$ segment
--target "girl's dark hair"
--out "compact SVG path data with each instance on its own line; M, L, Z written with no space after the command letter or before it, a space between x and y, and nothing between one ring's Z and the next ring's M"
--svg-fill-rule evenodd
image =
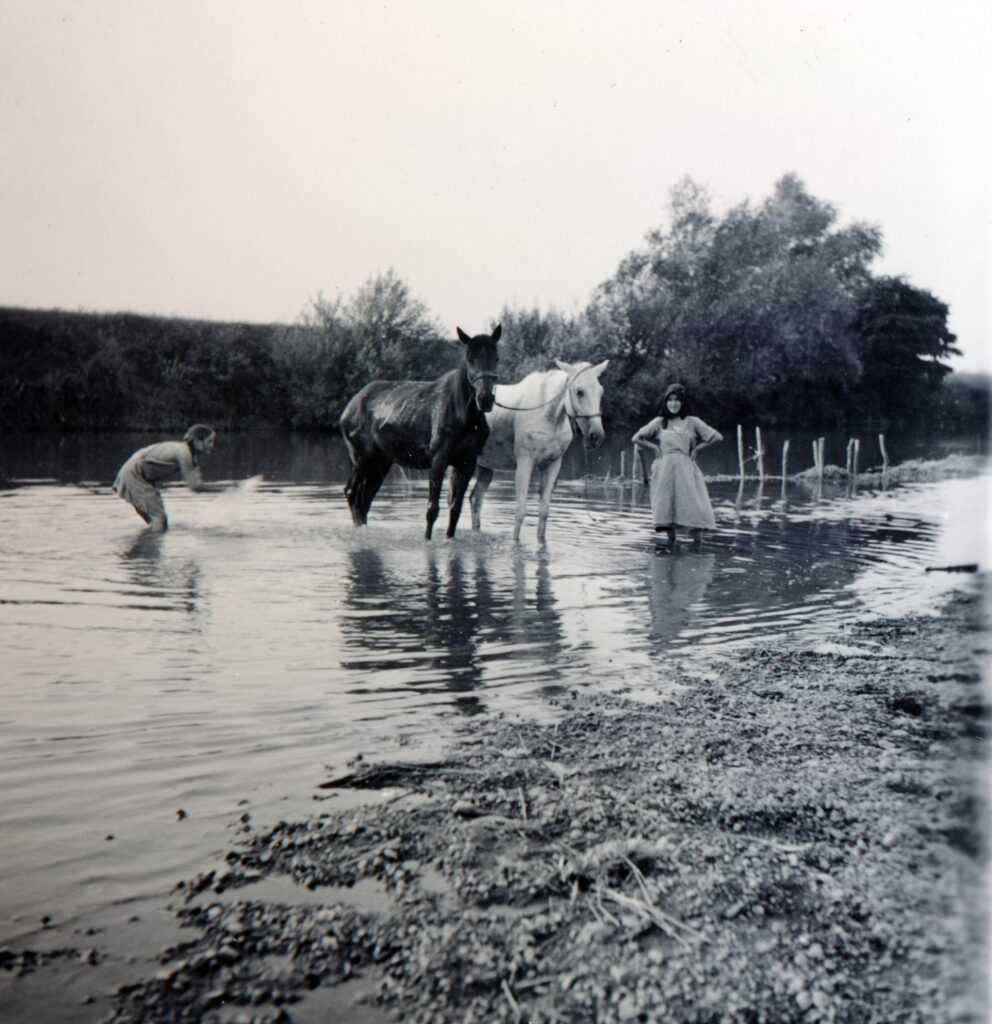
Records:
M184 436L184 442L189 443L196 441L204 441L215 433L214 428L208 425L202 424L195 424L188 429Z
M199 466L199 453L194 446L194 442L200 441L204 441L215 434L214 428L208 425L202 424L195 424L188 429L185 434L183 439L190 449L194 466Z
M681 402L681 408L679 414L679 419L684 419L688 414L688 405L685 386L677 383L673 383L665 390L661 405L660 414L663 429L667 428L669 417L667 406L668 399L673 395L677 396Z

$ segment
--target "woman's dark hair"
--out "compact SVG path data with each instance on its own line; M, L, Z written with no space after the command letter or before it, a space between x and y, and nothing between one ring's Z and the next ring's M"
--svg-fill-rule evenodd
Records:
M686 390L684 386L677 383L673 383L665 390L659 414L662 420L662 429L667 428L669 417L667 406L668 400L672 395L678 397L681 403L681 408L679 414L679 419L684 419L688 413L688 404L686 396Z

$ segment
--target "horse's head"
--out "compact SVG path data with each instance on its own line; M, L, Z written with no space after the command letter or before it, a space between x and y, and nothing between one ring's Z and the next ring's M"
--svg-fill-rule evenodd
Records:
M601 405L603 389L598 379L608 365L608 360L596 365L585 363L569 364L557 359L556 365L568 375L564 405L567 415L577 422L584 443L596 449L602 444L605 435L601 414Z
M470 338L459 326L457 330L458 338L465 347L465 366L469 382L472 388L477 406L484 413L492 410L495 398L495 387L498 380L498 362L497 343L501 335L501 325L497 325L491 335L478 335Z

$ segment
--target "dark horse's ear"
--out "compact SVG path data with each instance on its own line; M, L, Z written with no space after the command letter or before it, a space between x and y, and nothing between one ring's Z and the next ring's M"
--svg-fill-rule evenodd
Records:
M459 327L456 328L457 334L459 339L462 343L467 344L471 341L471 338Z
M495 327L493 331L491 336L493 341L498 341L501 336L501 324Z

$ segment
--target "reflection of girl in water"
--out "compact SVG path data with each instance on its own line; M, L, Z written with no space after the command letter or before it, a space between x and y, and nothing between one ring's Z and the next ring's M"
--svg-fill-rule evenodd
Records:
M672 384L665 392L661 413L635 433L632 439L634 444L654 452L657 457L652 468L650 492L655 531L667 530L670 544L674 549L677 527L688 528L695 544L699 545L702 529L713 529L716 525L704 478L696 463L696 456L702 448L722 440L722 435L695 416L687 415L685 388L679 384Z
M649 598L651 617L650 635L652 639L666 646L676 639L689 622L690 616L689 609L703 598L714 573L715 555L708 553L697 557L668 559L650 559Z
M166 441L144 447L131 455L120 470L113 484L114 492L132 505L153 531L161 532L168 528L168 520L159 487L164 482L180 475L193 490L205 489L199 469L200 460L209 455L214 446L215 434L213 428L199 423L188 429L182 441Z

